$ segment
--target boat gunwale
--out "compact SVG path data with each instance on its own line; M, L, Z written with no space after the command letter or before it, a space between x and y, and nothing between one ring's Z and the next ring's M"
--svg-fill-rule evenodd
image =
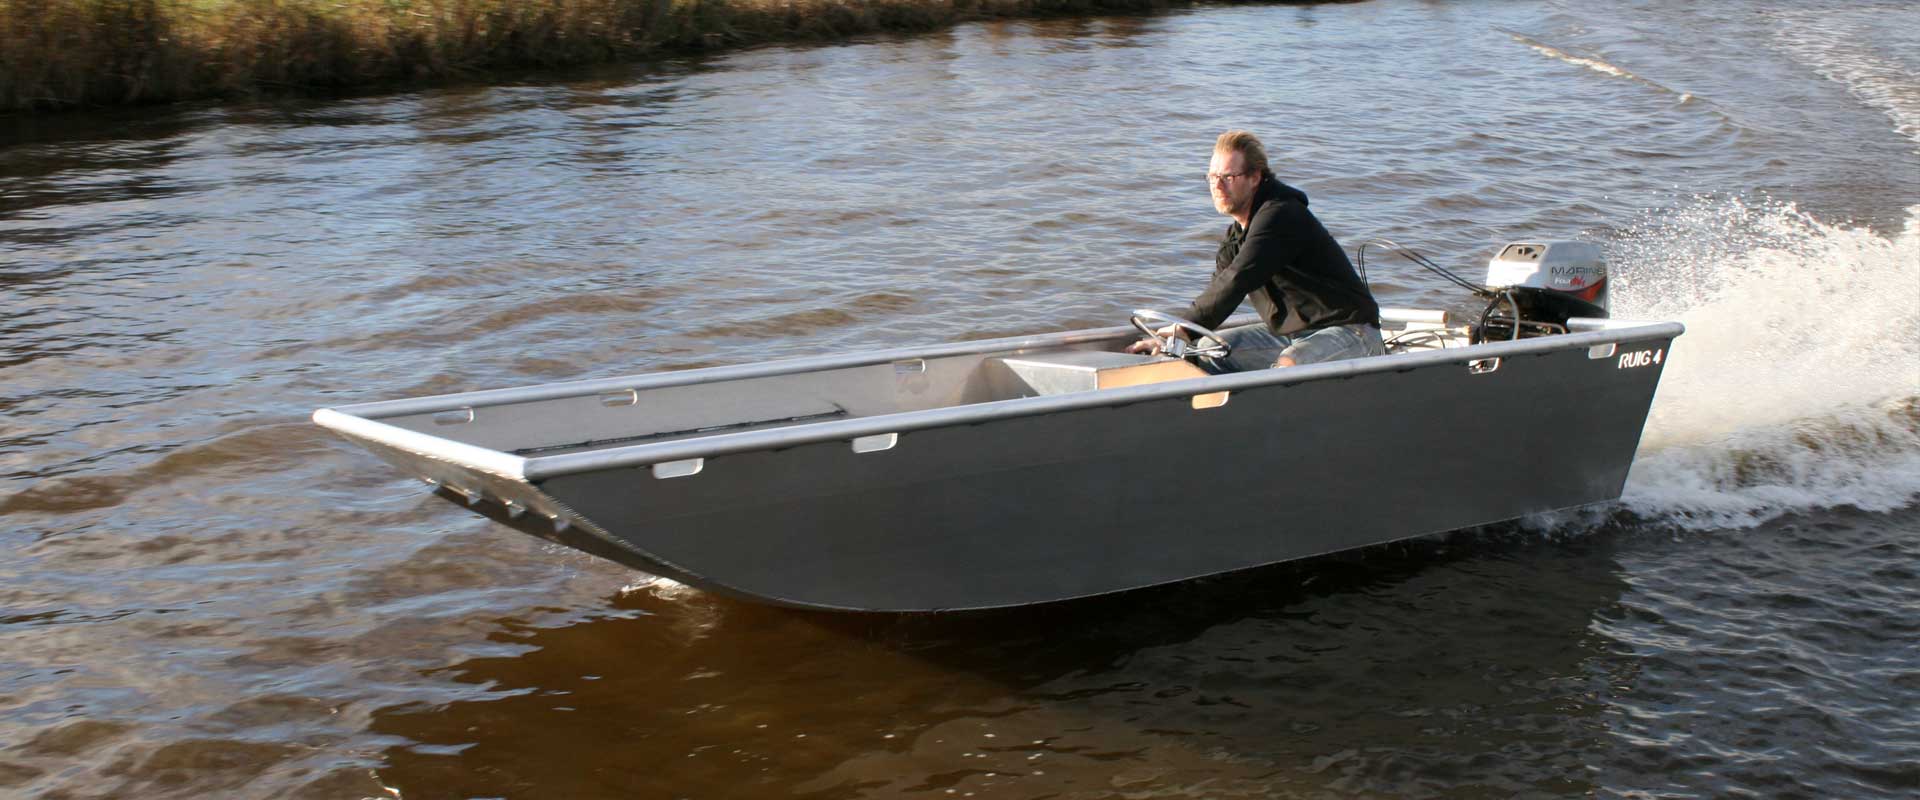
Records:
M369 420L379 418L588 396L616 390L638 391L870 366L915 360L1052 348L1113 340L1138 332L1130 326L1113 327L898 348L868 353L810 356L751 363L540 384L535 385L363 403L332 407L336 411Z
M858 357L828 356L652 375L640 383L628 378L602 379L346 406L314 412L317 424L407 450L527 481L609 469L628 468L890 434L1105 407L1116 407L1206 394L1352 378L1361 375L1533 355L1646 339L1673 339L1686 330L1680 322L1611 320L1602 329L1551 336L1267 370L1214 375L1120 388L1000 400L753 431L528 458L405 429L368 417L441 411L486 405L577 397L609 389L645 389L945 356L1062 346L1116 338L1132 328L1094 329L1035 337L1016 337L925 348L901 348Z

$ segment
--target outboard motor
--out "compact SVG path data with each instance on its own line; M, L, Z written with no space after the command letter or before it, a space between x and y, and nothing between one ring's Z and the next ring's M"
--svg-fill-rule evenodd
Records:
M1506 245L1490 260L1486 285L1493 297L1473 331L1473 342L1495 341L1565 333L1569 317L1608 317L1607 274L1600 248L1590 243L1571 241L1548 242L1519 242Z

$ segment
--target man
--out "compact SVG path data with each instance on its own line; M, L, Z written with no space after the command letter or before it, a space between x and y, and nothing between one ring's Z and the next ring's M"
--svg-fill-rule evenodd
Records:
M1243 300L1250 297L1263 322L1219 331L1233 351L1224 359L1202 358L1202 366L1214 373L1281 367L1384 354L1377 304L1340 246L1307 208L1306 194L1275 179L1262 143L1249 131L1231 130L1218 137L1207 175L1215 209L1234 220L1218 250L1213 280L1182 317L1211 330L1225 321ZM1147 339L1128 347L1128 352L1158 352L1157 344Z

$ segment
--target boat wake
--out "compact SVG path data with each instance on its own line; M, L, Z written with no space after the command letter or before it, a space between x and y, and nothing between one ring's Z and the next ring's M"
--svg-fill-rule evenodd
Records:
M1788 204L1699 197L1624 232L1610 247L1617 276L1614 312L1620 317L1679 319L1689 332L1676 341L1621 503L1635 516L1696 529L1750 527L1785 514L1845 506L1883 512L1920 500L1920 206L1911 207L1905 229L1893 236L1819 221Z
M1909 206L1904 230L1889 236L1869 229L1825 223L1785 203L1702 197L1629 228L1612 245L1617 276L1614 311L1618 317L1680 319L1689 329L1676 343L1621 503L1638 518L1702 529L1753 526L1785 514L1845 506L1880 512L1920 501L1920 205ZM1873 47L1885 24L1879 12L1864 8L1856 13L1798 12L1777 14L1776 45L1888 117L1898 133L1920 145L1920 95L1898 47Z
M1873 47L1872 39L1892 23L1884 17L1890 9L1863 8L1843 11L1819 10L1799 10L1776 12L1775 42L1782 50L1828 79L1837 82L1862 103L1885 112L1894 123L1896 131L1916 144L1916 153L1920 153L1920 82L1916 82L1911 36L1904 45Z
M1680 103L1686 103L1694 99L1690 93L1678 91L1596 57L1575 54L1515 31L1496 27L1495 30L1548 57L1571 64L1584 67L1603 74L1636 82L1677 97Z

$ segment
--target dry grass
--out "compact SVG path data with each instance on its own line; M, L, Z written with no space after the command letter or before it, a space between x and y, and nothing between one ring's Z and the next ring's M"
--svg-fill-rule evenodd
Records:
M0 111L127 104L405 81L475 78L492 69L583 64L772 41L829 38L879 30L923 30L975 18L1157 8L1185 0L522 0L0 0Z

